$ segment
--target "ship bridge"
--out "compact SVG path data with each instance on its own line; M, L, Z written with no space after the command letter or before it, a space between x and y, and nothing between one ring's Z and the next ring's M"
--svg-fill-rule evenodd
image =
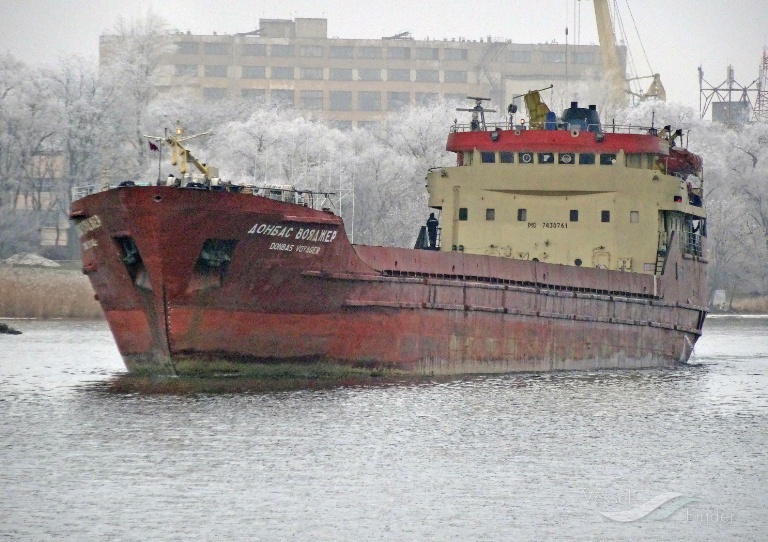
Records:
M671 233L676 231L684 253L700 259L706 230L700 158L675 145L682 132L638 126L601 125L595 108L579 108L575 103L559 118L547 110L528 125L513 122L486 124L484 116L473 113L472 123L453 124L445 147L456 155L456 166L433 169L428 175L429 205L439 213L441 243L438 250L482 254L575 266L584 266L656 274L662 271Z

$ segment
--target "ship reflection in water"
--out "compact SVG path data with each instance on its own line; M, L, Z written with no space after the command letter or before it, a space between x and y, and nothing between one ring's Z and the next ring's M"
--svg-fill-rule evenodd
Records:
M652 370L525 374L461 378L442 382L270 393L168 395L103 392L125 370L105 323L13 321L24 334L0 339L0 421L2 478L0 536L18 539L62 539L454 540L684 540L765 539L768 400L768 318L710 318L689 366ZM660 498L666 502L643 517L643 505Z

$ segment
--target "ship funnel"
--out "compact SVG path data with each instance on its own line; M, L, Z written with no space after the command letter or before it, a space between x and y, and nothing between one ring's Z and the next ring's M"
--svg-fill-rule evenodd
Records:
M588 106L589 110L596 111L596 105L594 104L592 104Z
M578 102L576 101L572 101L570 107L574 109L578 108Z

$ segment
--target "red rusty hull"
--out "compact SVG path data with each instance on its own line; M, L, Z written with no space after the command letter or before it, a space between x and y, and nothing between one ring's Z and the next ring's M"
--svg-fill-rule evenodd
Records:
M177 362L193 360L204 366L207 360L326 362L351 365L392 368L428 374L446 374L665 366L686 361L701 331L705 313L705 261L682 254L674 241L662 276L649 275L464 254L353 245L348 242L339 216L251 195L158 187L127 187L92 195L73 203L72 214L80 230L84 264L128 368L172 372ZM200 254L211 238L229 246L227 265L217 266ZM140 256L140 263L129 264L122 242L131 238Z

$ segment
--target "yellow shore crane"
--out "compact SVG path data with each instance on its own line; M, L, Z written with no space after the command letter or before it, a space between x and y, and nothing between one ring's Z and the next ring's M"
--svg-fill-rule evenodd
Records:
M593 0L601 54L602 66L607 78L612 82L612 99L617 103L626 103L626 95L630 94L643 100L653 98L666 101L666 93L659 74L657 73L651 76L645 76L626 78L624 71L622 70L616 43L609 7L608 0ZM652 76L653 80L648 90L644 93L633 92L629 87L628 82L644 79Z

